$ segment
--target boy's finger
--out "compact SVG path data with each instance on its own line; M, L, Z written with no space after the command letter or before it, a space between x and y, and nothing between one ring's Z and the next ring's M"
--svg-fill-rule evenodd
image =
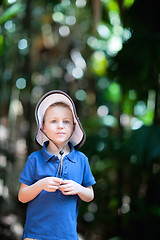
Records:
M55 186L60 186L60 183L56 182L53 181L52 185Z
M67 180L62 180L61 184L64 185L62 184L67 184L71 181Z
M63 180L59 178L55 177L53 177L53 181L59 183L61 183Z

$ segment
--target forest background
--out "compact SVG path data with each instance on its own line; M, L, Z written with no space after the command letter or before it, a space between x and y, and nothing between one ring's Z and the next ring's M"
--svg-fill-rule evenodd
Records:
M34 114L34 109L37 102L42 95L49 90L60 89L67 92L75 102L79 116L87 136L86 142L81 150L88 156L92 170L97 182L94 187L95 193L95 200L88 204L81 202L78 220L78 230L80 239L91 240L106 240L159 239L160 233L160 113L160 74L160 31L158 1L140 0L44 0L0 0L0 7L0 240L20 240L25 218L26 205L18 202L17 195L20 184L18 179L28 155L33 151L37 149L34 143L34 136L36 129Z

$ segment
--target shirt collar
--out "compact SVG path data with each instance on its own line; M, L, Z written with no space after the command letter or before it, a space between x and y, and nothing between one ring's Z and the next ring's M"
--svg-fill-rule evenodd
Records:
M45 141L47 142L44 142L43 147L41 150L45 161L47 162L48 161L54 156L56 159L56 156L51 154L47 151L47 147L49 143L49 141Z
M49 143L49 141L45 141L47 142L44 142L43 147L41 150L44 158L46 162L49 161L53 156L56 160L57 156L51 154L47 151L47 147ZM67 158L71 161L75 163L76 161L75 152L77 151L73 148L75 147L72 145L73 144L69 142L69 145L71 149L71 151L67 156Z

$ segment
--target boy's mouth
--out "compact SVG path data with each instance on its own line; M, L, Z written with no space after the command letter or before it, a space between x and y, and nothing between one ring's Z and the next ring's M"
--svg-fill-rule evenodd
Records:
M66 133L62 132L58 132L57 135L64 135Z

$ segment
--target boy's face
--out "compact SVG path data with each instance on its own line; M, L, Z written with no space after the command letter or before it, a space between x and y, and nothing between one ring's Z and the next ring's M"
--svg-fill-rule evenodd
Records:
M68 107L60 106L50 106L46 111L44 118L43 129L43 130L47 135L50 139L52 139L61 149L65 143L69 138L70 137L73 130L73 116L71 111Z

